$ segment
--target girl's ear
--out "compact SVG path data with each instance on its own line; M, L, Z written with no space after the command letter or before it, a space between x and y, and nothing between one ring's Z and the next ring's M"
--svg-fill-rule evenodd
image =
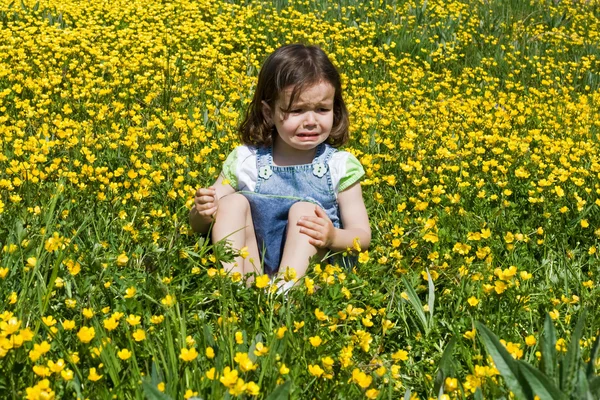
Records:
M263 116L267 123L272 125L273 123L272 110L271 108L267 103L265 100L261 101L262 111Z

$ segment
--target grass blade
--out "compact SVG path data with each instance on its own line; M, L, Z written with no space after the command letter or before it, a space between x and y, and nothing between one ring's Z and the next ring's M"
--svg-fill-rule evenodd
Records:
M453 337L446 346L440 360L438 372L437 372L434 385L434 393L439 393L443 386L444 381L446 377L452 375L452 356L454 347L456 343L456 337Z
M542 369L545 374L553 380L555 376L555 365L557 365L555 343L556 345L556 336L555 329L549 314L546 314L544 325L544 331L541 342L542 362Z
M285 400L289 399L290 395L291 385L292 382L289 380L275 388L266 399L267 400Z
M423 310L423 307L420 301L416 292L410 283L403 276L402 280L406 288L409 299L409 301L415 310L417 316L422 328L425 333L428 331L427 326L427 319Z
M588 363L587 370L587 378L590 379L594 376L595 365L595 361L597 357L600 350L600 334L597 334L596 339L592 347L590 355L590 359Z
M580 348L579 341L582 335L586 314L587 314L585 308L581 313L577 321L576 326L571 339L568 350L564 359L563 367L561 370L561 388L567 392L571 392L574 387L576 379L576 372L580 359Z
M562 393L550 379L538 370L527 363L523 361L517 360L516 362L522 375L525 379L532 390L534 395L538 396L542 400L568 400L569 397Z
M504 379L509 389L514 393L516 398L523 399L532 399L531 390L523 378L515 361L492 331L480 322L476 322L475 324L480 337L489 354L490 354L498 370Z

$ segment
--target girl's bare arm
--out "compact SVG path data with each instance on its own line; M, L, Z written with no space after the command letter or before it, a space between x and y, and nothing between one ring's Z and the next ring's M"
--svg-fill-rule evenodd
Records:
M345 250L352 247L355 239L358 238L361 248L365 249L369 247L371 239L371 229L369 223L369 219L362 195L362 191L359 181L347 189L338 194L338 201L343 229L335 229L335 233L333 242L329 248L335 251Z
M315 215L310 215L302 217L297 224L301 227L300 232L309 236L309 242L317 248L328 249L335 251L342 251L352 247L355 239L358 239L362 248L368 248L371 240L371 231L367 213L362 196L362 192L359 182L349 188L338 194L338 201L343 229L334 228L333 224L325 212L319 207L315 205Z
M194 205L190 211L189 216L189 222L192 228L196 232L203 233L207 232L218 211L218 200L227 195L235 192L235 189L228 184L223 184L224 177L221 173L213 185L207 188L201 188L197 190L194 199Z

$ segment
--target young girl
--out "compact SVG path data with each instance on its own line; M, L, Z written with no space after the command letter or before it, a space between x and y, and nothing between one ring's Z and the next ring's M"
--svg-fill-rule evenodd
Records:
M329 250L338 251L352 247L356 237L363 248L368 248L371 238L371 231L359 181L364 174L363 168L353 154L335 149L348 140L348 113L343 100L339 73L323 51L319 47L294 44L281 47L268 57L259 74L255 95L240 129L242 145L233 150L224 163L222 171L213 186L196 190L194 206L190 212L190 224L196 232L206 233L213 222L212 242L227 239L234 249L248 253L237 257L233 263L224 266L227 271L244 274L259 270L261 259L266 273L271 276L289 267L296 270L298 278L305 274L311 257L316 254L323 255Z

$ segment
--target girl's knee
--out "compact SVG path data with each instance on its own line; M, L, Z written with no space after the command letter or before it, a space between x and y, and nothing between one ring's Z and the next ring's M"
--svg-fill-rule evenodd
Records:
M229 211L230 210L248 211L250 207L248 200L245 196L241 194L236 192L223 197L219 199L219 208L223 207Z
M303 216L315 216L315 209L316 205L314 203L306 202L298 202L293 204L290 208L288 216L288 222L295 222L299 220Z

